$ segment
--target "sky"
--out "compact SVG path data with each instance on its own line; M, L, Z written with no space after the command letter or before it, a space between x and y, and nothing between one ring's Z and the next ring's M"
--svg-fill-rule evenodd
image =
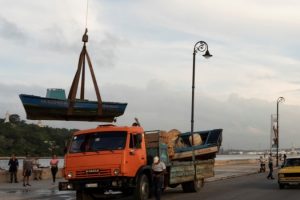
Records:
M300 39L300 2L295 0L280 1L276 0L212 0L208 1L190 0L186 1L180 0L87 0L57 0L48 1L30 0L0 0L0 88L0 116L4 117L6 112L19 114L23 120L27 118L18 95L29 94L45 96L47 88L63 88L68 93L77 68L78 57L82 47L81 38L87 26L89 38L87 48L93 64L102 99L107 101L128 103L125 114L117 119L116 125L129 125L133 122L134 116L138 118L145 130L169 130L175 128L183 132L190 131L193 53L194 44L199 41L205 41L213 57L205 59L200 52L196 55L195 90L195 130L203 130L223 128L223 146L226 150L230 148L253 149L267 149L270 145L271 114L276 114L276 99L282 95L286 101L279 104L280 118L280 148L300 147L300 73ZM44 124L55 127L77 128L81 129L95 127L100 123L83 122L43 121ZM90 77L87 76L86 95L91 101L96 99ZM27 123L37 123L29 119Z

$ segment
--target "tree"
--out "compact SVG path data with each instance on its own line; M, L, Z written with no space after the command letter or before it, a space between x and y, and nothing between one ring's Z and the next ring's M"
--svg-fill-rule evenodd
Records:
M8 156L14 153L20 156L25 155L26 152L33 156L50 156L52 152L60 156L64 155L65 142L70 140L71 134L76 130L63 129L47 127L40 127L35 124L27 124L24 120L21 121L19 115L15 115L10 117L11 123L0 123L0 156ZM53 145L49 145L43 141L53 141ZM50 146L53 148L49 150Z

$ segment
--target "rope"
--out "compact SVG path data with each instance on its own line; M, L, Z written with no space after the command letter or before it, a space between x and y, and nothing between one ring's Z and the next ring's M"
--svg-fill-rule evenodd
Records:
M87 28L88 14L88 0L86 0L86 16L85 27Z

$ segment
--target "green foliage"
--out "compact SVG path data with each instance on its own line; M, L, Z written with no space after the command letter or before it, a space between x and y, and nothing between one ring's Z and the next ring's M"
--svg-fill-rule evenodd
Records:
M33 156L49 156L53 153L60 156L64 155L64 151L65 145L68 141L75 130L71 130L63 128L39 127L38 125L25 123L25 121L16 120L17 123L6 123L2 120L0 120L0 156L10 156L13 152L18 156L23 156L27 153Z

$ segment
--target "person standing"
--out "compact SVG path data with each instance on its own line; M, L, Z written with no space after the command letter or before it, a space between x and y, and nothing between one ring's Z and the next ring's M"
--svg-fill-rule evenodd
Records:
M155 156L153 162L152 166L153 176L153 185L154 195L156 200L160 200L160 199L162 188L164 181L164 176L166 169L166 168L165 164L161 161L160 160L158 156Z
M41 180L42 178L42 170L38 167L40 167L39 160L36 156L33 161L33 179L36 180Z
M58 165L59 161L56 156L57 155L53 155L51 160L50 161L51 171L53 180L53 184L55 184L56 176L56 175L58 171Z
M273 163L272 154L270 154L268 164L269 169L269 173L267 177L267 179L274 179L273 174Z
M283 159L282 167L283 166L284 166L286 162L286 159L287 157L285 153L283 156L284 161Z
M260 173L265 172L265 157L264 159L261 155L259 160L260 164Z
M18 183L17 178L17 173L19 165L18 160L15 156L15 154L12 154L12 156L9 161L8 165L9 165L10 181L12 183L13 183L13 178L14 180L14 182L17 183Z
M33 168L33 164L31 159L27 153L25 160L24 158L23 163L23 184L24 188L26 186L32 186L29 183L29 177L31 176Z

